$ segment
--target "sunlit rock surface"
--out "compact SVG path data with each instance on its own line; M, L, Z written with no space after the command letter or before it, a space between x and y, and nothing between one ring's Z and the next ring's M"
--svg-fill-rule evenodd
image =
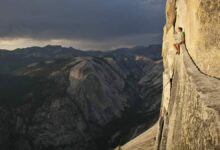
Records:
M167 19L166 25L164 29L163 48L163 61L164 65L163 82L163 91L161 111L159 122L159 128L155 148L157 150L220 150L220 78L220 62L219 27L220 25L219 20L220 0L202 0L198 1L184 0L168 0L166 13ZM186 35L186 45L181 46L181 55L176 55L173 45L174 41L174 29L180 26L183 27Z
M169 35L171 31L173 33L172 28L174 24L176 28L179 27L183 27L186 34L186 44L191 57L196 64L202 72L208 75L213 76L220 78L220 69L219 65L220 55L220 29L219 31L220 25L220 19L219 14L220 4L220 0L202 0L198 1L192 0L167 0L167 12L166 10L167 17L167 21L165 29L165 33L166 39L163 44L166 44L169 36L170 43L172 43L172 36Z
M157 125L159 124L155 124L155 125L148 129L148 130L137 137L130 141L126 144L122 146L121 145L122 150L153 150L155 146L156 135L157 131ZM116 148L114 149L117 150L118 150L119 147L118 147Z

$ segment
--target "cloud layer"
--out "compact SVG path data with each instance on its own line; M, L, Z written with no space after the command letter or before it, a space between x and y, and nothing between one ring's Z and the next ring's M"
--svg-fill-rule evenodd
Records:
M3 42L4 39L31 39L34 41L44 42L54 40L68 42L70 46L74 46L74 42L81 43L81 48L84 45L89 45L86 47L96 48L115 47L123 45L131 46L134 45L140 45L160 42L161 35L164 22L164 14L165 0L30 0L1 0L0 5L0 38Z

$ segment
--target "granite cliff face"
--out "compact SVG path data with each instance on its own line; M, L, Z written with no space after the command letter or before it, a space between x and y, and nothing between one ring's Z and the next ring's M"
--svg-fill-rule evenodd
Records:
M163 90L161 112L159 122L159 126L155 149L160 150L220 150L220 64L220 47L219 43L220 39L220 25L219 21L220 0L201 0L197 1L185 0L168 0L167 3L166 15L167 19L164 29L163 48L163 60L164 64L163 83ZM184 29L186 36L186 44L181 46L181 55L176 55L173 45L174 41L174 29L180 26Z
M135 55L136 50L122 53L121 50L103 53L99 52L86 52L49 46L45 48L32 48L14 51L13 52L1 51L0 62L4 63L4 67L0 68L0 149L3 150L90 150L103 150L108 149L126 141L135 136L144 130L156 120L159 114L159 110L162 85L162 62L159 60L153 60L155 53L149 59L145 53L140 51Z

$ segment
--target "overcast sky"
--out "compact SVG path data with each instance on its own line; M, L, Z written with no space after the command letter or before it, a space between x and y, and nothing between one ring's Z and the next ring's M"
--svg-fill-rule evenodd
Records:
M164 18L165 0L0 0L0 49L14 49L19 47L40 46L49 45L47 44L56 45L71 46L76 48L85 49L110 49L120 47L130 47L138 45L144 45L161 43L163 25L165 20Z

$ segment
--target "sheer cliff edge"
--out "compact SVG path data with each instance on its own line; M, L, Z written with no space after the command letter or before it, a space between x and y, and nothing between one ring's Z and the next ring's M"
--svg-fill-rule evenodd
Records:
M166 13L166 24L164 28L163 47L163 60L164 64L163 83L163 93L160 118L156 142L155 146L155 150L220 150L220 41L220 21L219 17L220 13L220 0L167 0ZM181 55L176 55L173 45L174 41L174 30L178 27L184 28L186 44L181 46Z

